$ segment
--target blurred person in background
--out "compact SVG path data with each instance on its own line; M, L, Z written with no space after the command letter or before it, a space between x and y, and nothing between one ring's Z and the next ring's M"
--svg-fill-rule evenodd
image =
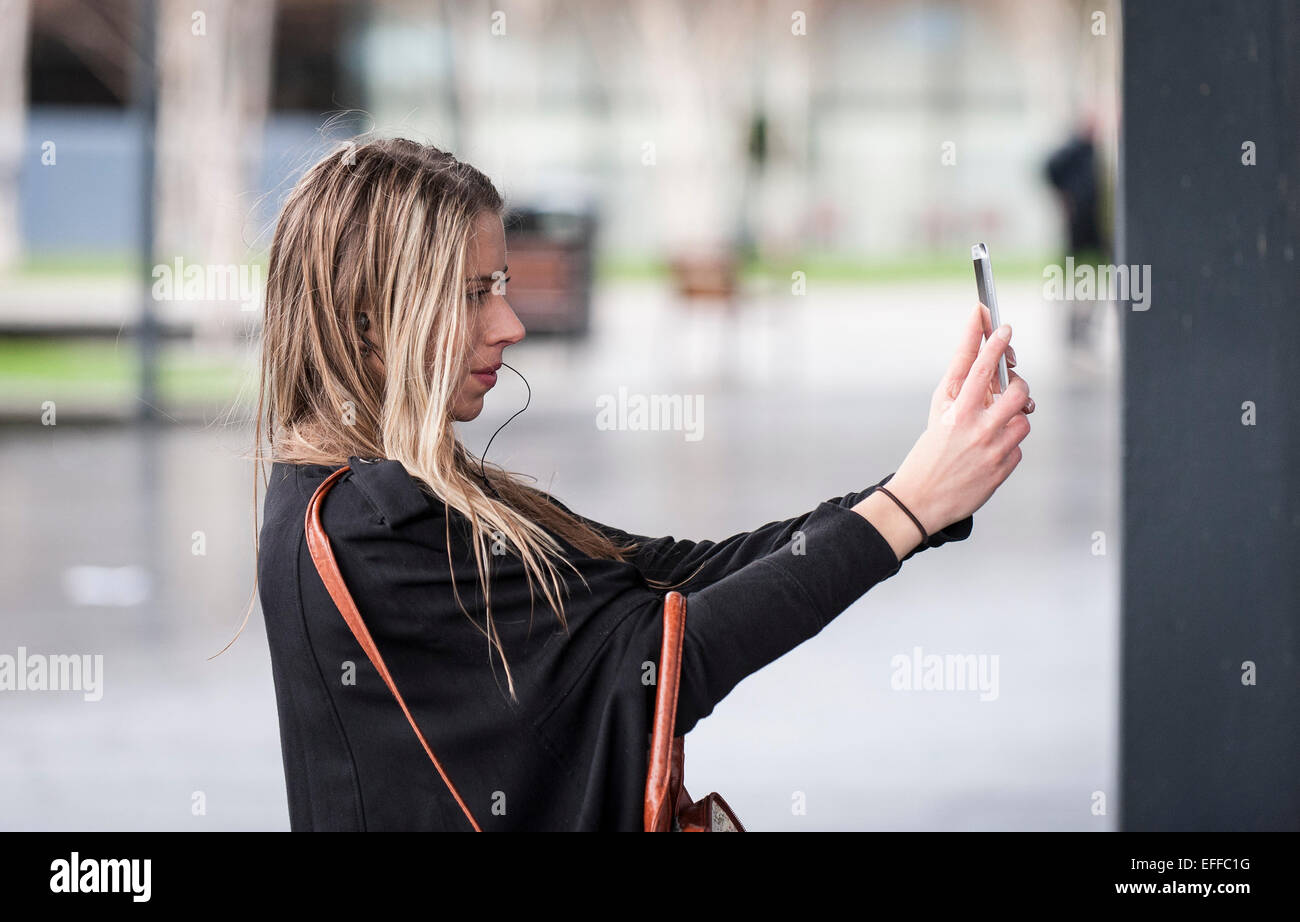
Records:
M1096 115L1090 111L1084 114L1068 142L1051 154L1045 166L1045 177L1057 192L1062 208L1065 224L1066 256L1073 256L1076 265L1088 263L1095 265L1108 262L1108 243L1103 237L1096 149ZM1087 349L1091 347L1097 300L1069 300L1068 343L1072 348Z

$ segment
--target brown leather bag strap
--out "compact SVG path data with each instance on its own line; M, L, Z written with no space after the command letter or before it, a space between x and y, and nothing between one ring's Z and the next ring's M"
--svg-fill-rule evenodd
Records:
M430 759L475 831L482 831L431 749L402 698L369 632L364 623L340 572L329 541L321 522L320 507L326 494L350 468L346 465L329 476L317 489L308 504L306 515L306 536L309 551L328 592L360 645L394 696Z
M644 827L647 832L668 830L677 806L672 797L673 787L681 785L682 739L674 736L684 635L686 608L686 597L678 591L671 591L665 596L660 660L656 677L656 702L647 776L644 812Z

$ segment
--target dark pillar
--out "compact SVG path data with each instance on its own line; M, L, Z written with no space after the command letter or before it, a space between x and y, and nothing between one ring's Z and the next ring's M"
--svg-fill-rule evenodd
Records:
M1192 0L1178 3L1123 3L1122 191L1119 263L1151 265L1152 290L1147 311L1120 310L1124 357L1122 630L1121 828L1128 830L1300 830L1300 285L1300 142L1300 4L1275 0ZM1254 142L1255 166L1243 165L1243 143ZM1256 685L1243 684L1243 663L1254 663ZM1248 401L1254 407L1255 425L1242 425Z

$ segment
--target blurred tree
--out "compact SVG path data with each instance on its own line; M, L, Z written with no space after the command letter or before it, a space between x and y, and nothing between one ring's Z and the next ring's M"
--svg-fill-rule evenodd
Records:
M0 31L0 270L9 269L21 255L19 219L18 185L23 145L26 101L26 63L27 59L29 7L27 0L5 0L0 6L0 17L5 25Z
M221 266L243 264L249 259L245 223L255 204L245 193L256 186L254 178L269 101L275 3L271 0L207 0L199 10L183 3L159 3L158 54L159 88L156 201L157 215L156 258L169 263L180 256L187 262ZM196 306L195 335L214 335L240 308L228 302Z

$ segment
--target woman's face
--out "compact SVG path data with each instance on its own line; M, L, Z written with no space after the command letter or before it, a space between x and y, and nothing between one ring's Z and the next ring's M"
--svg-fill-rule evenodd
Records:
M507 264L504 228L500 216L490 211L480 212L476 222L477 234L470 244L470 270L465 294L468 301L471 333L471 358L463 381L452 407L453 418L459 421L473 420L481 413L485 395L496 384L495 370L501 366L503 349L524 339L526 331L506 299Z

